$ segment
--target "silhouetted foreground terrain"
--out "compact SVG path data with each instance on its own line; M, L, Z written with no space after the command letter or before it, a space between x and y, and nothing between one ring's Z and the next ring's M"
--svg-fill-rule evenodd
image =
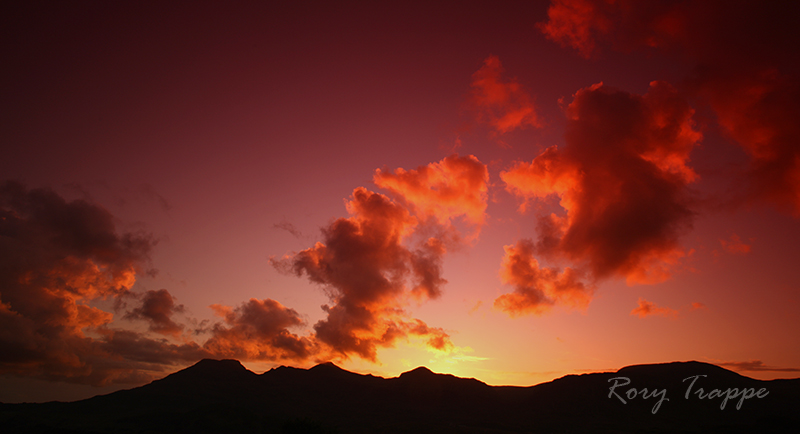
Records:
M691 362L630 366L613 373L572 375L532 387L489 386L479 381L434 373L422 367L390 379L352 373L326 363L307 370L281 366L258 376L234 360L203 360L195 365L144 386L72 403L0 404L0 432L95 433L757 433L793 433L800 423L800 379L764 381L751 379L710 364ZM730 398L721 410L722 399L713 389L726 393L734 387L750 396L736 410L742 394ZM613 389L616 394L609 397L611 385L624 383L629 378L630 384ZM694 392L701 387L707 396L703 400ZM629 399L631 387L637 389L635 398ZM642 398L641 388L648 388L647 399ZM684 397L693 380L690 397ZM651 396L655 388L659 395Z

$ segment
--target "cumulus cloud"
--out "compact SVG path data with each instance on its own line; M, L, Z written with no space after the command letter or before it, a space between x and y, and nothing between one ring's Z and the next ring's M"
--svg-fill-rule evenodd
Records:
M593 293L593 287L580 281L578 274L572 268L566 268L562 271L555 268L541 267L534 257L535 245L529 240L521 240L517 244L504 247L505 252L500 273L501 281L514 287L514 292L502 295L494 301L494 306L513 317L528 314L543 314L557 304L584 309L588 304Z
M638 316L640 319L649 316L662 316L670 318L676 318L678 315L678 311L664 307L658 307L655 303L649 302L641 298L639 298L637 307L632 310L630 314Z
M545 35L557 42L574 48L587 58L608 46L618 50L653 49L672 54L694 68L686 83L693 95L708 103L716 113L720 128L747 152L751 161L748 171L749 189L747 195L750 199L769 202L796 215L800 215L800 129L796 121L800 113L800 90L796 49L800 42L800 35L796 30L796 19L800 6L778 2L716 1L693 2L675 1L650 2L587 0L560 0L551 2L548 21L539 25Z
M314 325L315 338L338 356L354 355L376 362L377 348L393 346L397 340L414 336L425 339L431 348L442 350L452 346L448 334L441 329L429 327L422 321L411 318L404 308L410 298L421 302L439 297L445 280L441 277L441 258L445 251L443 244L437 239L429 238L416 248L407 247L405 243L419 224L419 219L411 215L406 208L383 195L361 187L356 189L346 205L351 217L338 219L323 229L323 242L318 242L315 246L273 263L280 269L289 269L299 276L305 275L313 282L323 285L331 301L331 305L322 306L328 316Z
M698 177L689 164L689 153L702 137L692 123L693 111L671 86L663 82L652 82L646 95L635 95L598 84L578 91L567 109L568 120L564 148L549 147L531 162L518 162L500 175L508 190L523 199L522 211L530 201L557 197L565 213L539 216L538 238L535 244L537 255L554 260L560 259L587 266L594 278L617 276L625 277L629 284L658 282L669 278L671 268L685 253L677 241L682 232L690 227L693 214L688 185Z
M528 93L515 79L505 80L502 77L504 70L497 56L490 56L484 62L483 67L473 74L471 106L476 113L479 121L490 125L493 129L495 135L503 134L520 128L541 126L532 99Z

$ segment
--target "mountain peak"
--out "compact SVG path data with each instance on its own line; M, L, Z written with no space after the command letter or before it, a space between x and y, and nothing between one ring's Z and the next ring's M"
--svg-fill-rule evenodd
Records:
M309 369L309 370L314 371L312 370L321 371L328 371L332 370L337 371L345 371L345 370L336 365L332 362L331 361L327 361L319 364Z
M206 358L201 360L194 365L184 370L185 371L203 372L207 373L214 372L237 372L248 371L238 360L230 359L223 359L219 360Z
M206 358L199 361L191 367L207 367L230 368L237 368L246 369L241 363L240 361L233 359L212 359Z
M249 378L256 374L244 367L238 360L228 359L217 360L213 359L202 359L194 365L172 374L165 378L192 380L193 379L200 379L216 381L228 381Z
M441 375L435 373L428 368L423 366L421 366L409 371L405 372L400 375L400 378L429 378L434 376Z

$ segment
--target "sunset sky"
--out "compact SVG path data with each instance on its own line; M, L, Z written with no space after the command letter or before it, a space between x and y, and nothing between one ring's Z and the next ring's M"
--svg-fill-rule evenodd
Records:
M713 363L759 379L800 377L800 33L796 29L800 8L794 2L557 0L529 2L123 2L16 2L2 5L2 116L0 132L0 402L73 400L141 385L207 358L236 358L258 373L283 364L306 368L327 360L351 371L391 377L419 366L496 385L533 385L572 373L613 370L627 365L692 360Z

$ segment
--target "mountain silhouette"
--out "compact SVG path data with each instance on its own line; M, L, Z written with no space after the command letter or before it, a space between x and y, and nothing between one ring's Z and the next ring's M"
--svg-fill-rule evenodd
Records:
M752 379L708 363L686 362L629 366L613 372L570 375L532 387L490 386L478 380L434 373L423 366L389 379L349 372L329 362L307 369L281 366L259 375L251 372L236 360L206 360L144 386L70 403L0 404L0 426L3 432L73 433L486 433L785 433L800 425L800 379L763 381ZM748 399L732 395L747 389Z

